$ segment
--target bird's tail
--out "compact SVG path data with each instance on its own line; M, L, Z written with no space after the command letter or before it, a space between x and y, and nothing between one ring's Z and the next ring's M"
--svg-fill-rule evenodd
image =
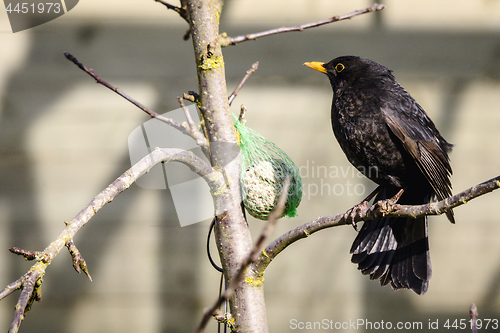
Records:
M381 285L391 284L393 289L410 289L419 294L424 294L427 290L429 281L432 274L429 251L427 218L424 216L419 218L391 217L365 222L353 243L350 251L352 255L351 261L358 264L358 268L364 275L370 275L371 280L380 279ZM404 204L423 204L429 202L429 196L415 195L406 191L397 203ZM384 189L376 196L375 201L387 199L395 194Z

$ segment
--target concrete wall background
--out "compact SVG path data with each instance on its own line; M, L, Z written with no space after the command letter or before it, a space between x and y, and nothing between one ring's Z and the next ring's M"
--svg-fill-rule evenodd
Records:
M34 250L42 249L62 231L63 221L69 220L98 193L130 166L127 145L128 134L149 117L116 95L96 83L64 58L63 51L70 52L101 76L151 108L161 113L178 108L175 97L197 86L191 42L181 41L187 27L181 19L154 1L85 0L61 18L28 31L12 34L4 10L0 10L0 247L0 285L7 285L26 271L31 264L11 255L6 249L16 246ZM313 165L349 169L348 162L335 141L329 123L331 92L326 78L302 66L303 61L327 61L339 55L354 54L371 58L393 69L397 79L429 113L445 137L456 145L451 156L454 175L452 179L455 193L497 175L500 169L500 61L500 1L495 0L425 1L386 1L387 8L378 15L371 14L312 30L269 37L224 49L228 86L231 91L254 61L261 63L233 104L236 113L241 103L248 107L247 124L281 147L298 165L312 170ZM61 253L48 270L44 280L42 302L33 306L20 330L26 332L190 332L206 306L212 303L218 292L219 275L210 267L204 249L208 222L180 228L168 191L152 191L133 186L100 211L74 240L88 263L94 282L74 273L68 254ZM350 228L327 229L291 246L272 263L266 273L266 299L270 329L274 332L291 332L289 320L320 321L325 318L339 322L363 318L373 321L422 321L426 329L428 320L467 319L470 302L478 303L480 318L500 319L500 261L498 203L499 193L492 193L455 210L457 225L449 225L444 217L430 218L430 240L433 275L427 295L420 297L408 291L395 292L361 275L350 261L348 251L356 233ZM231 35L260 31L267 28L305 23L369 6L369 1L265 1L235 0L227 2L220 29ZM273 237L318 216L343 212L366 196L373 184L351 172L347 177L304 177L305 194L296 218L281 220ZM18 293L0 302L0 327L8 328ZM338 195L326 190L337 185L347 190L347 182L365 187L363 195ZM250 220L252 231L257 235L264 223Z

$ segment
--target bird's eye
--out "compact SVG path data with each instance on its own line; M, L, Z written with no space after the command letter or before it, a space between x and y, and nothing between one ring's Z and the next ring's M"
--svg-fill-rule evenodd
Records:
M335 67L336 72L338 73L342 72L345 68L345 67L342 63L338 63Z

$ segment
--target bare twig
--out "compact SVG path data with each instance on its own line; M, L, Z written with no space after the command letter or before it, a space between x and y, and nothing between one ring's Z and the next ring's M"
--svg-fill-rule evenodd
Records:
M235 89L231 94L228 99L229 106L230 104L231 106L232 102L239 92L245 83L246 81L250 76L253 73L257 70L259 63L260 62L255 62L251 67L250 69L246 71L246 74L238 85Z
M26 260L33 260L37 258L41 252L39 251L28 251L20 248L14 247L13 247L8 250L11 252L18 255L22 255L25 259Z
M184 102L181 97L177 96L177 100L183 111L186 118L187 122L183 122L181 125L187 132L191 133L191 135L200 146L202 151L209 160L211 155L210 147L207 140L207 135L202 133L201 132L194 122L189 111ZM205 126L203 126L203 121L200 125L205 131ZM192 96L185 93L184 94L185 97Z
M165 1L161 0L155 0L153 1L158 2L166 6L168 9L176 11L187 23L189 23L188 14L185 8L175 6L170 4Z
M92 279L88 271L87 265L86 262L81 254L75 245L72 238L69 238L66 242L66 246L68 249L72 257L73 261L73 266L75 270L79 273L82 271L86 274L88 278L92 281Z
M302 31L306 29L312 28L327 24L352 18L356 16L371 12L383 10L386 7L382 4L378 4L376 3L369 7L361 10L357 10L345 15L338 16L334 16L328 19L293 27L283 27L261 32L233 37L229 37L223 34L220 38L221 38L221 46L224 47L230 45L235 45L242 42L250 40L254 40L258 38L281 33L297 31Z
M198 130L194 131L191 131L190 128L186 128L174 120L163 116L148 108L139 102L129 96L120 90L119 88L115 87L99 77L93 70L88 68L75 58L74 56L67 52L64 53L66 58L72 62L89 75L96 80L96 82L104 86L113 91L140 109L146 113L152 118L156 119L165 123L180 131L180 132L193 138L196 142L202 149L204 152L208 152L208 143L206 139Z
M40 261L31 267L29 271L16 281L8 285L0 294L0 300L7 296L17 289L22 289L21 293L15 308L14 316L9 329L8 333L17 333L19 329L20 325L26 314L30 309L34 301L41 301L41 285L43 276L48 263Z
M22 255L25 259L26 260L35 260L35 259L39 261L47 262L51 259L44 253L39 251L30 251L15 247L9 249L9 251L13 253L18 255Z
M218 308L224 303L222 302L229 300L240 283L244 280L247 269L258 257L258 255L265 241L271 233L277 221L283 214L287 198L288 190L290 183L290 178L287 176L282 190L276 206L270 214L267 222L254 246L251 251L242 263L237 273L224 291L214 305L207 310L206 311L195 333L199 333L203 332L210 318L217 313Z
M8 285L1 291L0 292L0 300L1 300L20 288L22 284L21 278Z
M194 172L204 179L209 186L216 208L223 205L224 203L217 204L221 199L227 197L227 190L223 176L198 157L190 152L179 149L166 148L162 149L157 148L138 162L119 177L105 189L101 192L69 222L65 222L66 226L60 235L41 252L27 251L15 248L12 252L22 255L30 259L35 255L36 262L24 276L10 284L0 292L0 300L11 294L15 290L22 289L21 294L17 303L13 321L9 333L17 332L21 322L34 301L41 299L41 292L40 288L46 269L64 246L68 247L73 259L73 263L77 272L80 268L86 272L86 264L71 240L75 235L104 205L110 202L119 194L131 186L136 180L147 172L155 165L161 162L177 161L186 165Z
M188 123L182 123L181 125L192 133L197 133L198 135L202 135L199 131L190 114L189 111L184 103L182 98L181 97L177 97L177 99L179 103L185 114L186 119Z
M183 122L181 125L197 143L201 148L206 157L210 160L211 153L207 139L207 135L202 133L196 125L193 120L190 114L188 109L184 103L182 97L176 97L179 103L184 112L187 122ZM202 124L199 125L202 126Z
M386 200L377 202L370 207L361 210L354 218L355 222L375 220L383 217L394 216L401 217L405 216L414 218L426 215L440 215L454 208L462 205L475 198L500 188L500 176L498 176L441 201L434 203L413 206L407 205L391 204ZM345 214L337 214L316 219L291 230L274 240L265 250L265 254L261 254L258 260L253 263L252 269L259 274L263 273L272 260L288 246L301 239L305 238L318 231L327 228L351 224L351 220L346 218Z
M472 333L477 333L477 322L478 314L477 307L475 303L472 303L469 310L471 321L470 319Z
M140 109L148 114L151 118L155 118L159 119L176 128L180 128L181 127L178 123L168 118L164 120L160 119L161 116L127 95L118 88L108 83L99 77L93 70L88 68L75 58L74 56L67 52L64 52L65 57L76 65L82 70L88 74L96 80L96 82L104 86L113 91Z

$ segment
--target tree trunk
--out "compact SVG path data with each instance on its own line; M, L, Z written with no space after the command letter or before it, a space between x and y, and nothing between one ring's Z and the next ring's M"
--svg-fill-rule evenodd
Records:
M222 4L216 0L183 0L182 5L187 11L195 55L199 85L199 106L210 145L212 166L217 170L223 172L228 186L228 195L222 200L215 200L215 207L217 218L214 231L225 278L227 284L234 277L243 260L248 254L252 247L252 239L242 211L239 181L240 166L239 149L235 130L229 108L225 76L225 68L219 40L219 18ZM263 333L268 332L262 280L248 276L237 288L230 302L230 309L238 332L255 332Z

